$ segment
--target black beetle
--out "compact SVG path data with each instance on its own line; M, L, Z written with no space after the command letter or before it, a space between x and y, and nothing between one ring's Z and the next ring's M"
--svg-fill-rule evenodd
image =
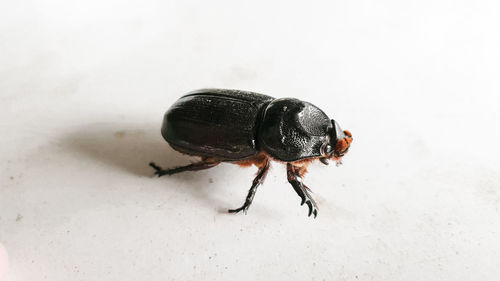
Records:
M338 164L348 150L352 141L352 134L348 131L342 131L337 122L327 116L322 110L310 103L292 98L275 98L266 95L245 91L221 89L205 89L191 92L179 99L165 114L161 132L166 141L176 150L185 154L201 157L201 161L185 166L165 170L153 163L149 164L155 169L158 176L169 175L185 171L195 171L211 168L222 162L229 162L245 166L256 165L259 169L243 205L239 208L229 210L229 213L246 212L251 204L258 186L263 183L270 166L270 159L287 164L287 179L301 199L301 206L305 203L309 206L309 215L317 216L318 208L307 187L302 180L309 164L318 158L323 164L328 164L328 159L335 159Z

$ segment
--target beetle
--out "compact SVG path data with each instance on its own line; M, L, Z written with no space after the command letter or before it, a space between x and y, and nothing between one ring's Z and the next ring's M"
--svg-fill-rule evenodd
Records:
M255 165L259 169L242 207L227 210L231 213L246 212L252 203L258 186L263 183L270 167L270 161L276 161L286 164L288 181L301 199L301 205L308 204L308 216L318 215L318 207L310 193L310 189L303 183L303 178L310 163L317 159L326 165L331 158L341 165L341 160L350 147L353 139L350 131L343 131L337 122L326 115L321 109L310 103L293 98L276 98L266 95L247 91L224 89L203 89L188 93L175 102L165 113L161 130L161 134L173 149L188 155L201 157L201 161L184 166L164 170L153 162L148 164L155 169L155 174L159 177L187 171L196 171L214 167L223 162L234 163L244 167Z

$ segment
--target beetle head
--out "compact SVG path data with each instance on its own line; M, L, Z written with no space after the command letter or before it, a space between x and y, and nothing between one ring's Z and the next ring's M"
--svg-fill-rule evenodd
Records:
M320 158L321 162L326 165L328 164L328 159L333 159L338 163L336 164L341 164L341 160L343 156L347 153L350 146L353 140L352 135L348 130L342 130L340 126L337 122L332 119L331 121L333 126L329 132L329 141L325 145L323 149L323 153L324 157Z

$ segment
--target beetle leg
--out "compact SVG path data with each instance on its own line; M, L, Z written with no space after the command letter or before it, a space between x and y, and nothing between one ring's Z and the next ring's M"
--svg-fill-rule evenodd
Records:
M301 199L301 205L306 203L309 209L308 217L312 214L316 217L318 212L318 208L314 200L310 194L307 187L302 183L302 177L300 173L300 168L296 167L289 163L287 165L287 177L289 182L292 186Z
M256 192L258 186L262 184L263 184L264 181L269 169L270 165L269 159L265 159L262 163L261 168L260 166L257 175L254 179L251 187L246 198L245 202L240 208L234 209L229 209L228 212L231 213L237 213L241 211L245 211L245 215L252 202Z
M160 167L153 162L149 163L150 166L155 169L155 174L159 177L163 176L164 175L170 175L186 171L196 171L210 168L218 165L221 162L214 161L216 162L210 161L202 161L200 162L195 163L185 166L183 166L165 170Z

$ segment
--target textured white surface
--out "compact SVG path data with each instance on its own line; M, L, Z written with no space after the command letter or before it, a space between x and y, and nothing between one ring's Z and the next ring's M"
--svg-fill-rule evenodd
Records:
M8 271L8 255L5 249L1 243L0 244L0 281L6 280L4 279L6 278Z
M499 5L497 1L329 1L321 2L222 1L4 1L0 7L0 240L10 253L9 281L34 280L401 280L498 280L500 276L500 179L499 168L500 74ZM284 167L276 163L246 216L225 214L227 208L241 206L256 168L243 169L227 164L203 172L182 174L166 178L153 178L147 163L152 160L165 167L185 164L191 160L171 150L158 133L162 115L172 102L187 91L204 87L238 88L266 93L278 97L293 96L315 103L354 135L354 143L342 167L314 165L305 180L314 191L321 210L316 221L306 216L307 211L286 180Z

